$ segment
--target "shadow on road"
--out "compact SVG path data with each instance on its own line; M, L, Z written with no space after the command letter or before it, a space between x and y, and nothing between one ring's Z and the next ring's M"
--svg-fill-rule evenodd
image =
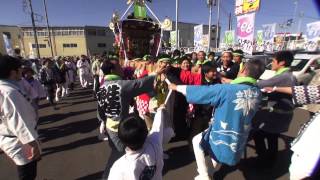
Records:
M81 121L73 122L54 127L47 128L43 129L39 129L38 131L40 138L41 142L44 143L54 139L62 138L76 133L87 133L95 130L98 128L99 124L95 117L91 119Z
M75 141L71 143L58 146L51 147L45 148L42 149L42 156L44 156L55 153L59 153L58 152L70 150L78 147L82 147L88 145L99 143L102 141L100 140L99 140L97 136L93 136L93 137L86 138L79 140Z
M170 157L170 158L164 161L163 175L164 175L171 170L174 170L185 166L191 163L195 160L192 152L190 152L188 145L184 145L184 146L175 147L168 150L166 152Z
M92 174L79 178L75 179L78 180L96 180L101 179L103 171L102 171L100 172L99 172Z
M74 112L70 112L62 114L53 114L46 116L42 116L39 120L38 125L42 125L63 120L69 117L75 116L81 114L83 114L91 112L96 111L96 109L91 109L87 110Z
M279 139L283 140L286 148L284 150L278 151L278 158L273 168L265 168L259 167L259 165L257 162L257 158L255 157L246 158L242 159L241 160L239 164L235 166L231 166L223 165L217 171L214 175L214 179L221 180L225 179L226 176L231 173L237 170L238 170L242 171L243 175L244 176L246 180L253 180L257 179L258 176L260 180L273 180L278 178L282 176L288 172L288 168L290 164L291 160L292 151L289 149L290 145L289 145L293 138L289 136L284 135L280 135ZM248 144L247 148L254 148L254 145Z

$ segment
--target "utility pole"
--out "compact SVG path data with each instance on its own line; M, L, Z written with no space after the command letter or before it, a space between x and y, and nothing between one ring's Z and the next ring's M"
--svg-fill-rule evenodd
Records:
M209 7L209 21L208 36L208 52L210 52L211 42L212 27L211 22L212 24L212 9L213 3L212 1L214 0L207 0L207 4Z
M54 55L53 50L53 46L51 37L51 33L49 25L47 10L47 7L46 0L43 0L44 8L45 12L45 16L47 25L47 29L48 33L49 43L51 51L51 56L53 57Z
M232 22L231 13L229 13L228 25L228 29L229 31L232 30Z
M179 4L179 0L176 0L176 23L175 21L176 25L175 23L176 37L176 49L179 49L179 40L178 25L178 16Z
M220 31L219 33L220 21L220 0L217 0L217 7L218 5L217 14L217 21L216 25L217 23L216 28L217 28L216 31L216 36L215 41L216 39L216 44L215 46L217 51L219 43L218 40L219 42L219 37Z
M35 25L34 14L32 6L32 4L31 0L28 0L31 13L31 17L33 29L34 36L35 42L37 53L37 58L40 58L39 44L38 43L37 34Z

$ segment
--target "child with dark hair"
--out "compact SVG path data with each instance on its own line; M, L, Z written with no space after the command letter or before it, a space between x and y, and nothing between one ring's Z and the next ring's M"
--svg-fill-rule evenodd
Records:
M144 121L138 116L132 115L120 122L118 130L118 135L123 144L127 147L125 149L126 153L114 163L110 171L108 179L111 180L121 180L146 179L150 180L155 179L162 179L163 157L163 149L162 145L163 133L163 127L164 107L159 107L157 112L150 132L148 136L148 130L146 125Z
M154 89L154 82L157 75L163 73L165 69L160 67L156 70L155 74L136 80L124 80L117 74L117 66L111 62L105 61L100 69L104 72L104 84L102 85L97 93L98 105L98 118L101 122L100 131L102 133L107 132L109 139L109 144L111 148L111 154L102 177L103 179L107 178L109 173L109 169L116 159L123 155L123 153L125 146L121 141L118 136L118 129L120 122L129 117L129 110L132 99L144 93L152 92Z

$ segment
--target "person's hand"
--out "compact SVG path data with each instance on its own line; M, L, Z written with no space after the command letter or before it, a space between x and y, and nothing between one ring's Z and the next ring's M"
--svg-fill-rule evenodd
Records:
M27 158L30 160L36 160L40 159L41 155L41 151L39 145L39 144L36 140L34 141L33 141L27 144L28 145L30 146L30 156Z
M176 91L177 89L177 85L172 83L168 85L169 89Z
M263 87L265 88L261 89L262 92L271 93L275 91L276 89L276 87Z
M230 79L222 77L221 80L222 83L224 84L228 84L233 80L231 79Z
M155 72L157 75L164 73L166 71L166 67L157 66L157 68Z
M104 122L101 122L99 129L100 134L105 134L106 130L106 127Z

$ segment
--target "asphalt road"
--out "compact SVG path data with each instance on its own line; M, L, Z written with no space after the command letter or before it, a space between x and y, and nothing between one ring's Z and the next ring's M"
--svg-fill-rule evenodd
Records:
M43 153L41 161L38 164L38 180L84 180L99 179L104 168L110 152L110 149L107 143L98 139L98 123L96 117L96 102L92 97L90 89L84 89L76 88L70 95L58 103L59 110L54 110L48 105L46 101L41 102L39 131ZM310 118L307 111L296 109L294 118L288 133L284 134L279 142L279 157L276 166L271 169L260 169L252 165L255 159L254 147L251 141L247 147L247 157L242 159L238 166L232 167L222 166L214 175L215 179L239 180L244 179L257 179L261 180L268 179L288 179L288 168L290 161L291 152L285 148L289 141L296 135L301 124ZM165 180L191 180L196 174L196 166L193 154L189 151L188 146L186 141L179 141L165 146L170 158L165 161L165 166L163 172ZM0 153L0 180L13 180L17 179L17 175L15 167L12 161L7 158L3 153Z

